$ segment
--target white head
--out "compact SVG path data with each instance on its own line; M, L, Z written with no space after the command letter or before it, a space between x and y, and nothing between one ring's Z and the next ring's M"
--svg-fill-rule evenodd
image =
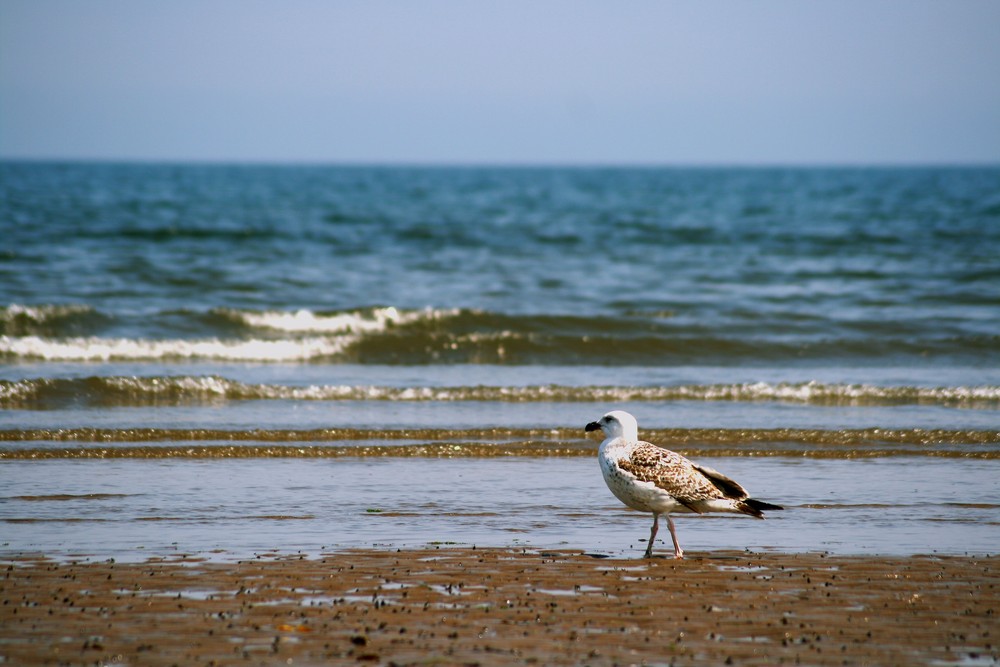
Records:
M606 413L599 421L588 423L584 430L588 432L600 429L607 438L616 438L621 437L628 441L638 441L638 429L637 422L634 416L627 412L619 410Z

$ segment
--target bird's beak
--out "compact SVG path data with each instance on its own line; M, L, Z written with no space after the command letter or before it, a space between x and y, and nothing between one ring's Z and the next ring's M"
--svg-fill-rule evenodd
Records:
M602 429L601 428L597 421L588 423L585 427L585 432L589 432L598 430Z

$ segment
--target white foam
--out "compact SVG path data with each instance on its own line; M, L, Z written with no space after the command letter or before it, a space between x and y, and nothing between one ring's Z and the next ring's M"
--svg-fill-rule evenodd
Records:
M12 337L0 335L0 353L20 357L59 361L149 360L197 358L237 361L259 361L282 362L300 361L336 355L354 341L354 337L324 338L317 337L288 340L252 340L224 341L217 339L175 340L114 339L91 337L53 340L36 336Z
M701 388L706 399L751 400L776 400L794 402L841 401L845 402L878 400L883 401L927 401L931 402L950 401L994 401L1000 399L1000 387L993 386L953 387L883 387L866 384L826 384L813 381L804 383L783 383L773 384L762 382Z
M437 310L429 309L413 311L400 311L394 307L384 307L370 310L321 315L307 309L302 309L293 312L281 311L269 311L259 312L228 310L224 311L230 316L243 322L249 326L296 333L362 333L381 332L394 325L405 324L423 319L432 319L457 313L457 310Z

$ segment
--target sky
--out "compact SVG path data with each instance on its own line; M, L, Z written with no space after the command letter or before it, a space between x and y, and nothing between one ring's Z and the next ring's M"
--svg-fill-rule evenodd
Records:
M0 0L0 159L63 159L320 163L769 165L774 164L915 164L1000 163L1000 3L995 0L713 0L680 2L669 0Z

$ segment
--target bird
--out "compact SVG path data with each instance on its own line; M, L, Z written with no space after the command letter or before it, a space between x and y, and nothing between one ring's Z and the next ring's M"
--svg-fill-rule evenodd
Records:
M629 508L653 514L653 522L644 558L652 558L659 517L665 514L673 543L675 559L683 559L684 553L678 541L671 514L675 512L690 512L701 514L708 512L738 513L764 519L763 510L783 510L780 506L753 499L740 484L712 468L692 462L680 454L639 440L637 419L628 412L617 410L606 413L600 420L586 424L585 432L602 431L605 437L599 448L598 458L605 482L613 494Z

